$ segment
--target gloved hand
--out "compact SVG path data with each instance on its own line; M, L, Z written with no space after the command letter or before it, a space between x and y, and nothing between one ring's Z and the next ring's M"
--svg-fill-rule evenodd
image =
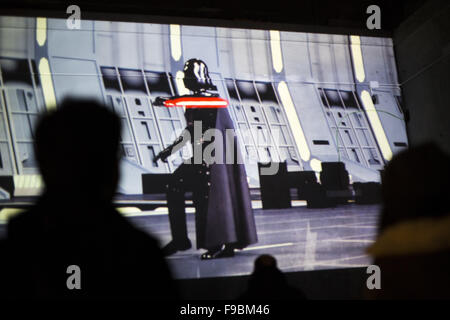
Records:
M153 106L164 106L164 102L170 98L164 97L157 97L153 102Z
M167 158L171 155L171 151L173 151L169 148L167 148L158 153L153 160L154 163L156 164L157 161L161 159L163 162L167 162Z

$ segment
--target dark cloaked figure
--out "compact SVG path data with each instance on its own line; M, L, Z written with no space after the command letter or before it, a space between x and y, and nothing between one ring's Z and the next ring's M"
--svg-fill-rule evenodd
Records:
M254 270L249 279L247 291L238 298L242 300L305 300L306 298L302 291L289 285L284 274L278 269L276 260L273 256L264 254L257 258L254 263Z
M134 227L114 209L112 202L119 177L119 142L121 127L119 118L104 107L92 101L65 101L58 109L43 116L35 133L36 155L46 188L42 196L31 209L11 219L8 224L7 237L0 245L0 295L4 298L71 299L137 298L142 299L178 299L177 291L161 251L155 239Z
M184 195L187 190L193 191L193 199L196 210L196 229L197 247L208 250L200 257L208 259L234 256L234 249L241 249L257 241L256 230L245 169L240 158L238 142L236 136L231 137L229 133L234 131L233 123L226 108L209 107L190 105L186 108L185 114L187 125L184 134L155 158L164 160L190 140L194 151L194 157L181 165L174 173L168 188L167 194L172 240L165 248L166 256L181 250L185 250L191 248L191 243L187 235ZM214 99L218 96L207 91L216 89L209 77L207 67L201 60L193 59L186 62L184 70L185 74L184 81L186 87L192 91L193 95L178 97L166 98L166 101L181 98L185 99L194 98ZM210 148L212 142L215 147L215 162L211 163L202 157L206 148ZM216 129L221 132L221 137L214 137L213 142L205 138L205 133L210 129ZM200 135L194 128L201 123L201 130ZM202 155L199 160L198 151Z

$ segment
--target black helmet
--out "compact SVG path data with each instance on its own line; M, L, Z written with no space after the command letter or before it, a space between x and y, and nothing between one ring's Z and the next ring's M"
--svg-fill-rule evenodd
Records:
M217 90L217 87L213 85L209 74L207 65L201 60L197 59L191 59L185 62L184 69L184 84L186 88L196 93L207 90Z

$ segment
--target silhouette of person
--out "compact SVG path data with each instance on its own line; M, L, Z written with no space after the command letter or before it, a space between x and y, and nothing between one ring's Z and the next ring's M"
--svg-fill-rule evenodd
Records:
M368 253L374 258L374 264L380 267L380 279L381 289L365 290L366 297L373 299L409 299L450 298L450 206L448 202L450 194L450 156L442 151L432 142L411 148L398 154L391 160L384 170L382 188L382 196L383 206L379 223L378 235L375 243L368 249Z
M254 263L254 270L249 279L247 291L238 298L241 300L305 300L306 298L302 291L289 285L284 274L278 269L276 259L270 255L265 254L259 256Z
M45 191L31 209L11 219L7 227L7 237L0 246L1 268L0 290L7 298L70 299L136 298L141 299L176 299L178 294L167 265L155 239L137 229L114 209L112 201L119 178L119 142L121 130L120 119L106 108L93 101L85 100L65 100L58 109L44 115L38 124L35 134L35 153L45 185Z
M234 249L242 249L251 244L257 242L256 227L253 214L245 169L243 164L239 163L239 150L237 138L233 138L233 147L228 147L227 143L216 137L213 142L217 149L223 150L221 156L216 153L216 162L208 163L203 156L203 152L209 145L210 141L204 141L203 136L208 130L213 129L221 132L223 137L227 137L227 131L234 130L233 123L227 109L194 104L186 107L185 115L187 126L181 136L175 140L173 144L162 151L154 158L155 163L160 159L164 161L172 154L181 148L190 139L183 139L188 132L195 154L198 144L202 153L201 163L195 163L196 155L190 160L190 164L184 163L175 170L167 190L167 198L172 239L164 248L165 255L170 255L182 250L186 250L192 247L187 231L184 194L186 190L193 191L193 200L196 210L196 234L197 248L202 248L208 250L201 255L201 259L214 259L234 256ZM220 99L217 94L208 91L216 89L209 76L207 66L203 61L196 59L190 59L184 65L184 85L194 94L168 98L158 97L155 102L159 103L173 99L185 99L206 102L210 99ZM200 139L196 139L196 134L194 128L196 122L201 124L201 130ZM227 163L225 157L233 155L233 163Z

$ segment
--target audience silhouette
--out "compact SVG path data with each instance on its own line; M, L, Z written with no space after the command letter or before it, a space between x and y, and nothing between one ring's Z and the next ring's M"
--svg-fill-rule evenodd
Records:
M374 264L380 267L380 276L381 290L372 289L366 292L368 298L377 299L405 299L450 298L450 225L450 207L449 203L450 189L450 157L431 142L402 152L395 156L385 168L382 187L383 207L379 225L379 234L375 243L367 250L374 258Z
M119 179L119 172L121 121L115 114L93 100L65 100L57 109L42 116L35 132L35 153L45 185L45 192L31 209L11 219L8 224L6 237L0 245L1 268L0 277L0 294L7 298L70 299L103 299L107 298L132 299L178 299L178 292L156 240L134 226L115 210L112 202Z
M247 291L238 299L245 300L303 300L307 298L305 296L300 290L289 285L284 274L278 269L276 260L273 256L264 254L257 258L254 263L254 270L249 279Z
M10 219L7 228L7 237L0 242L0 298L75 299L106 299L110 298L131 299L179 299L178 290L156 240L136 228L113 208L113 200L119 179L121 121L115 114L95 101L66 99L58 108L43 115L35 131L35 153L45 185L43 194L32 208ZM381 270L381 289L367 291L368 298L450 298L450 207L448 203L450 192L450 157L432 143L405 150L393 158L384 171L382 188L383 204L377 240L368 250ZM261 255L255 261L254 270L249 279L247 291L241 296L240 300L267 300L306 299L301 291L289 285L284 274L278 269L276 259L269 255Z

